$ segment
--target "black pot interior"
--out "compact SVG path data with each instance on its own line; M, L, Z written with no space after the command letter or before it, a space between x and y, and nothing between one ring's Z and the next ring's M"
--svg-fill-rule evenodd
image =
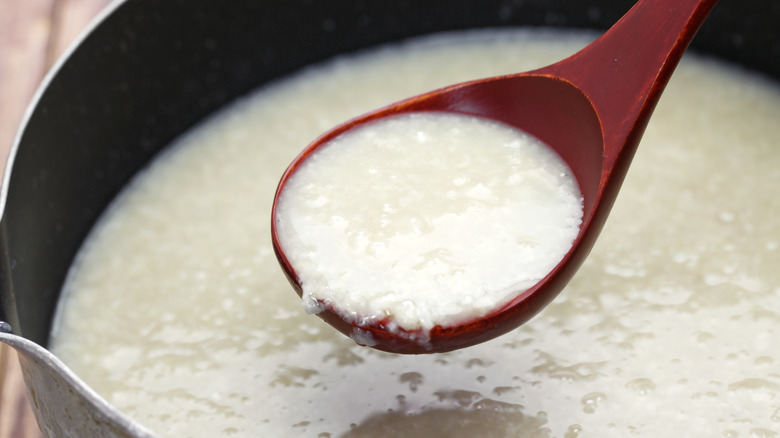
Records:
M2 262L0 266L0 321L10 322L14 332L45 346L59 292L73 258L96 219L122 186L166 144L222 105L268 81L335 55L415 35L474 27L515 26L557 26L606 29L631 7L632 0L573 2L562 0L281 0L216 2L212 0L130 0L118 7L83 42L58 71L37 104L21 139L11 175L2 223ZM699 50L727 58L780 79L780 2L769 0L722 1L692 44Z

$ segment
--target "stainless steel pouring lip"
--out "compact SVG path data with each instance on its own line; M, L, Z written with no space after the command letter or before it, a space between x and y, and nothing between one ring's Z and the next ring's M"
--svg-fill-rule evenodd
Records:
M150 431L116 409L81 380L55 356L43 347L22 337L7 333L0 332L0 341L14 348L19 354L19 359L31 402L34 408L36 419L44 436L54 438L80 438L95 437L118 438L156 438Z

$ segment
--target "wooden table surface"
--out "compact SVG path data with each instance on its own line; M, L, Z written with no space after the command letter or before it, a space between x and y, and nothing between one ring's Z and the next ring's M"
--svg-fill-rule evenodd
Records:
M14 137L27 106L44 76L51 66L83 31L98 13L109 5L113 0L0 0L0 166L1 173ZM41 436L29 407L15 352L5 345L0 345L0 438L24 438Z

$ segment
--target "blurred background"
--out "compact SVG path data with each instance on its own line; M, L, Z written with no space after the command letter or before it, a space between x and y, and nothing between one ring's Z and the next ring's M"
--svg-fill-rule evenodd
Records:
M4 166L18 127L22 120L27 107L46 74L67 49L89 26L93 19L116 0L0 0L0 174ZM28 438L41 436L30 408L15 353L8 347L0 344L0 438Z

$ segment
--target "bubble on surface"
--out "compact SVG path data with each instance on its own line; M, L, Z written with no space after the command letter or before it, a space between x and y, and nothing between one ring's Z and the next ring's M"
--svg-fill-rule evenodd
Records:
M422 384L424 379L422 374L417 372L405 372L399 378L400 383L407 383L411 392L415 392L418 390L418 386Z
M743 390L752 392L763 391L772 392L770 393L780 392L780 384L771 381L763 378L748 378L731 384L728 386L728 390L735 391Z
M599 392L592 392L585 395L581 398L582 410L586 413L591 414L595 413L602 404L607 398L606 394Z
M769 429L761 428L755 428L750 430L750 434L751 438L774 438L778 436L778 432Z
M638 378L627 382L625 385L626 388L632 391L641 396L645 395L649 392L655 390L656 386L652 380L645 378Z
M564 438L577 438L582 431L582 427L577 424L576 424L569 426L569 427L564 435Z

